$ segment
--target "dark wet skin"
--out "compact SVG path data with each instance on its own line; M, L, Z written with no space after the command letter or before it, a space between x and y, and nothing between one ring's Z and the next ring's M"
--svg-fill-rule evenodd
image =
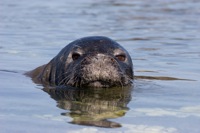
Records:
M62 49L49 63L39 67L27 73L26 74L32 78L35 83L40 84L44 86L61 86L63 85L82 88L87 87L103 88L116 87L122 87L126 86L131 85L133 77L133 66L131 58L127 51L118 43L106 37L98 36L94 36L92 37L87 37L76 40L72 42Z

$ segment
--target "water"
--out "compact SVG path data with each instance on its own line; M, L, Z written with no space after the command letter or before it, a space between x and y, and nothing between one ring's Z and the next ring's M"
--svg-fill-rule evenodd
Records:
M1 133L34 132L68 132L72 133L83 132L127 132L136 133L140 132L145 133L186 133L190 132L195 133L200 133L200 115L200 45L200 17L200 2L197 0L189 1L185 0L155 1L146 0L122 1L103 0L99 1L86 0L86 1L59 0L55 1L51 0L34 0L36 1L24 0L17 1L9 0L1 0L0 3L0 106L0 125ZM134 66L134 70L136 77L133 88L123 95L117 93L116 98L121 96L122 100L126 96L130 98L118 106L118 102L113 97L116 111L108 108L108 112L102 115L95 114L96 119L105 119L122 126L118 128L104 128L80 125L70 123L76 118L79 120L80 116L68 115L73 112L68 106L76 103L60 99L54 100L49 94L44 92L42 87L33 83L30 78L24 76L23 73L36 67L46 63L52 58L68 43L78 38L93 35L102 35L107 36L115 40L125 47L129 52L133 60ZM95 95L99 96L102 92L90 96L96 101ZM95 103L94 107L101 108L101 104L97 105ZM93 103L109 100L100 98L101 100ZM112 114L117 111L117 115Z

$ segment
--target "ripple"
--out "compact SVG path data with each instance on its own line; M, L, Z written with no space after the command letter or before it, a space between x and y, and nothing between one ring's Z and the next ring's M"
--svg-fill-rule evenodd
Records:
M160 50L160 48L140 48L137 50L148 51L153 51Z
M12 73L19 73L17 71L11 70L5 70L1 69L3 70L0 69L1 72L5 72Z
M197 80L187 79L177 78L173 77L159 76L134 76L135 79L142 79L155 80L167 80L165 81L172 80L182 80L191 81L195 81Z
M117 41L148 41L153 39L151 38L144 38L136 37L134 38L129 38L121 39L117 39Z
M166 108L165 109L161 108L137 108L132 110L131 115L134 116L145 116L143 115L149 116L160 117L167 116L180 117L184 118L185 117L193 116L200 117L200 106L198 105L196 106L188 106L182 107L178 109Z
M155 73L159 73L157 71L147 70L138 70L135 72L146 72Z

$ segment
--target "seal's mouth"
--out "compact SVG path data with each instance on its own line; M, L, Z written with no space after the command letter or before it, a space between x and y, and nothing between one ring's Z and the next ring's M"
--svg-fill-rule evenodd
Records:
M82 85L83 86L91 87L100 88L107 88L111 86L110 82L108 82L100 80L94 80L96 81L91 81L87 83Z

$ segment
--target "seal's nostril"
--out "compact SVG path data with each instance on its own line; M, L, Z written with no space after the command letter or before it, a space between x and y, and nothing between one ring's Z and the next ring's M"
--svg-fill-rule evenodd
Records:
M120 61L125 61L126 59L126 55L122 54L114 56Z
M115 63L114 62L116 61L112 58L111 57L111 62Z
M72 59L75 60L77 60L80 56L80 54L78 53L73 53L72 55Z

